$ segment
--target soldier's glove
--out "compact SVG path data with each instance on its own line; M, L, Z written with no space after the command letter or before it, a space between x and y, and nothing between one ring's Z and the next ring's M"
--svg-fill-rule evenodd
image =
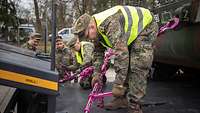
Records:
M112 89L112 93L114 97L119 97L124 96L126 91L126 87L125 87L122 85L114 84Z
M100 79L98 75L95 75L92 79L91 84L93 88L95 84L95 83L100 82Z

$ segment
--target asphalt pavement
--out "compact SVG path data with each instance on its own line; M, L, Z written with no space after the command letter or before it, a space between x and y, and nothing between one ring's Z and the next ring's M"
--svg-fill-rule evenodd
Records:
M195 76L196 77L190 77L186 78L178 77L174 79L166 81L155 81L149 80L148 84L147 93L146 95L141 101L143 105L142 110L143 108L144 113L200 113L200 89L199 91L200 86L199 77ZM87 101L87 97L90 92L90 90L84 90L79 87L79 84L73 83L63 83L65 84L60 84L60 94L57 98L57 104L56 109L57 113L83 113L83 111ZM108 111L101 108L97 108L96 103L92 106L91 113L127 113L127 109L123 109L112 111ZM110 69L107 74L108 78L108 82L106 87L104 88L104 92L111 91L112 87L112 82L114 78L115 73L114 73L113 69ZM112 97L105 97L105 102L112 100Z

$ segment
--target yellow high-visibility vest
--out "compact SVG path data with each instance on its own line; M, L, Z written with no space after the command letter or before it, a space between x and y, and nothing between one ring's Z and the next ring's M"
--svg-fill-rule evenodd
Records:
M109 39L99 28L99 27L104 21L105 20L110 16L116 13L120 10L122 12L125 19L125 23L124 30L126 34L128 37L127 45L129 46L146 27L147 26L151 23L153 18L149 10L144 8L139 7L127 6L116 6L104 11L97 14L94 14L93 17L95 18L97 25L98 32L101 34L107 46L112 48L112 44L110 43ZM105 44L104 45L105 47Z
M81 51L79 52L74 53L76 54L76 59L78 63L82 65L83 64L84 52L84 47L83 49L84 44L90 43L88 42L82 41L81 44Z

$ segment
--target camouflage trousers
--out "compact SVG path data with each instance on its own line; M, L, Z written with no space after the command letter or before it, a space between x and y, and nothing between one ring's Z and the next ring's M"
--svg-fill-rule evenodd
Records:
M141 32L137 39L130 45L129 50L129 66L127 75L125 80L124 85L127 89L126 94L127 99L129 104L131 104L131 102L139 102L142 97L146 94L147 80L148 74L152 64L153 58L153 47L152 45L156 36L158 28L157 23L155 22L153 22L148 26L149 27L142 32ZM117 76L116 79L118 78Z

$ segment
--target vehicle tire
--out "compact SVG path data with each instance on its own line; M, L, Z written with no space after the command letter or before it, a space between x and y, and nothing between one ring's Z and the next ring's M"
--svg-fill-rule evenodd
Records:
M160 81L168 80L172 80L170 79L174 78L175 75L178 69L178 67L172 65L162 64L154 64L153 69L150 71L152 71L151 74L151 78L154 80L162 80Z

